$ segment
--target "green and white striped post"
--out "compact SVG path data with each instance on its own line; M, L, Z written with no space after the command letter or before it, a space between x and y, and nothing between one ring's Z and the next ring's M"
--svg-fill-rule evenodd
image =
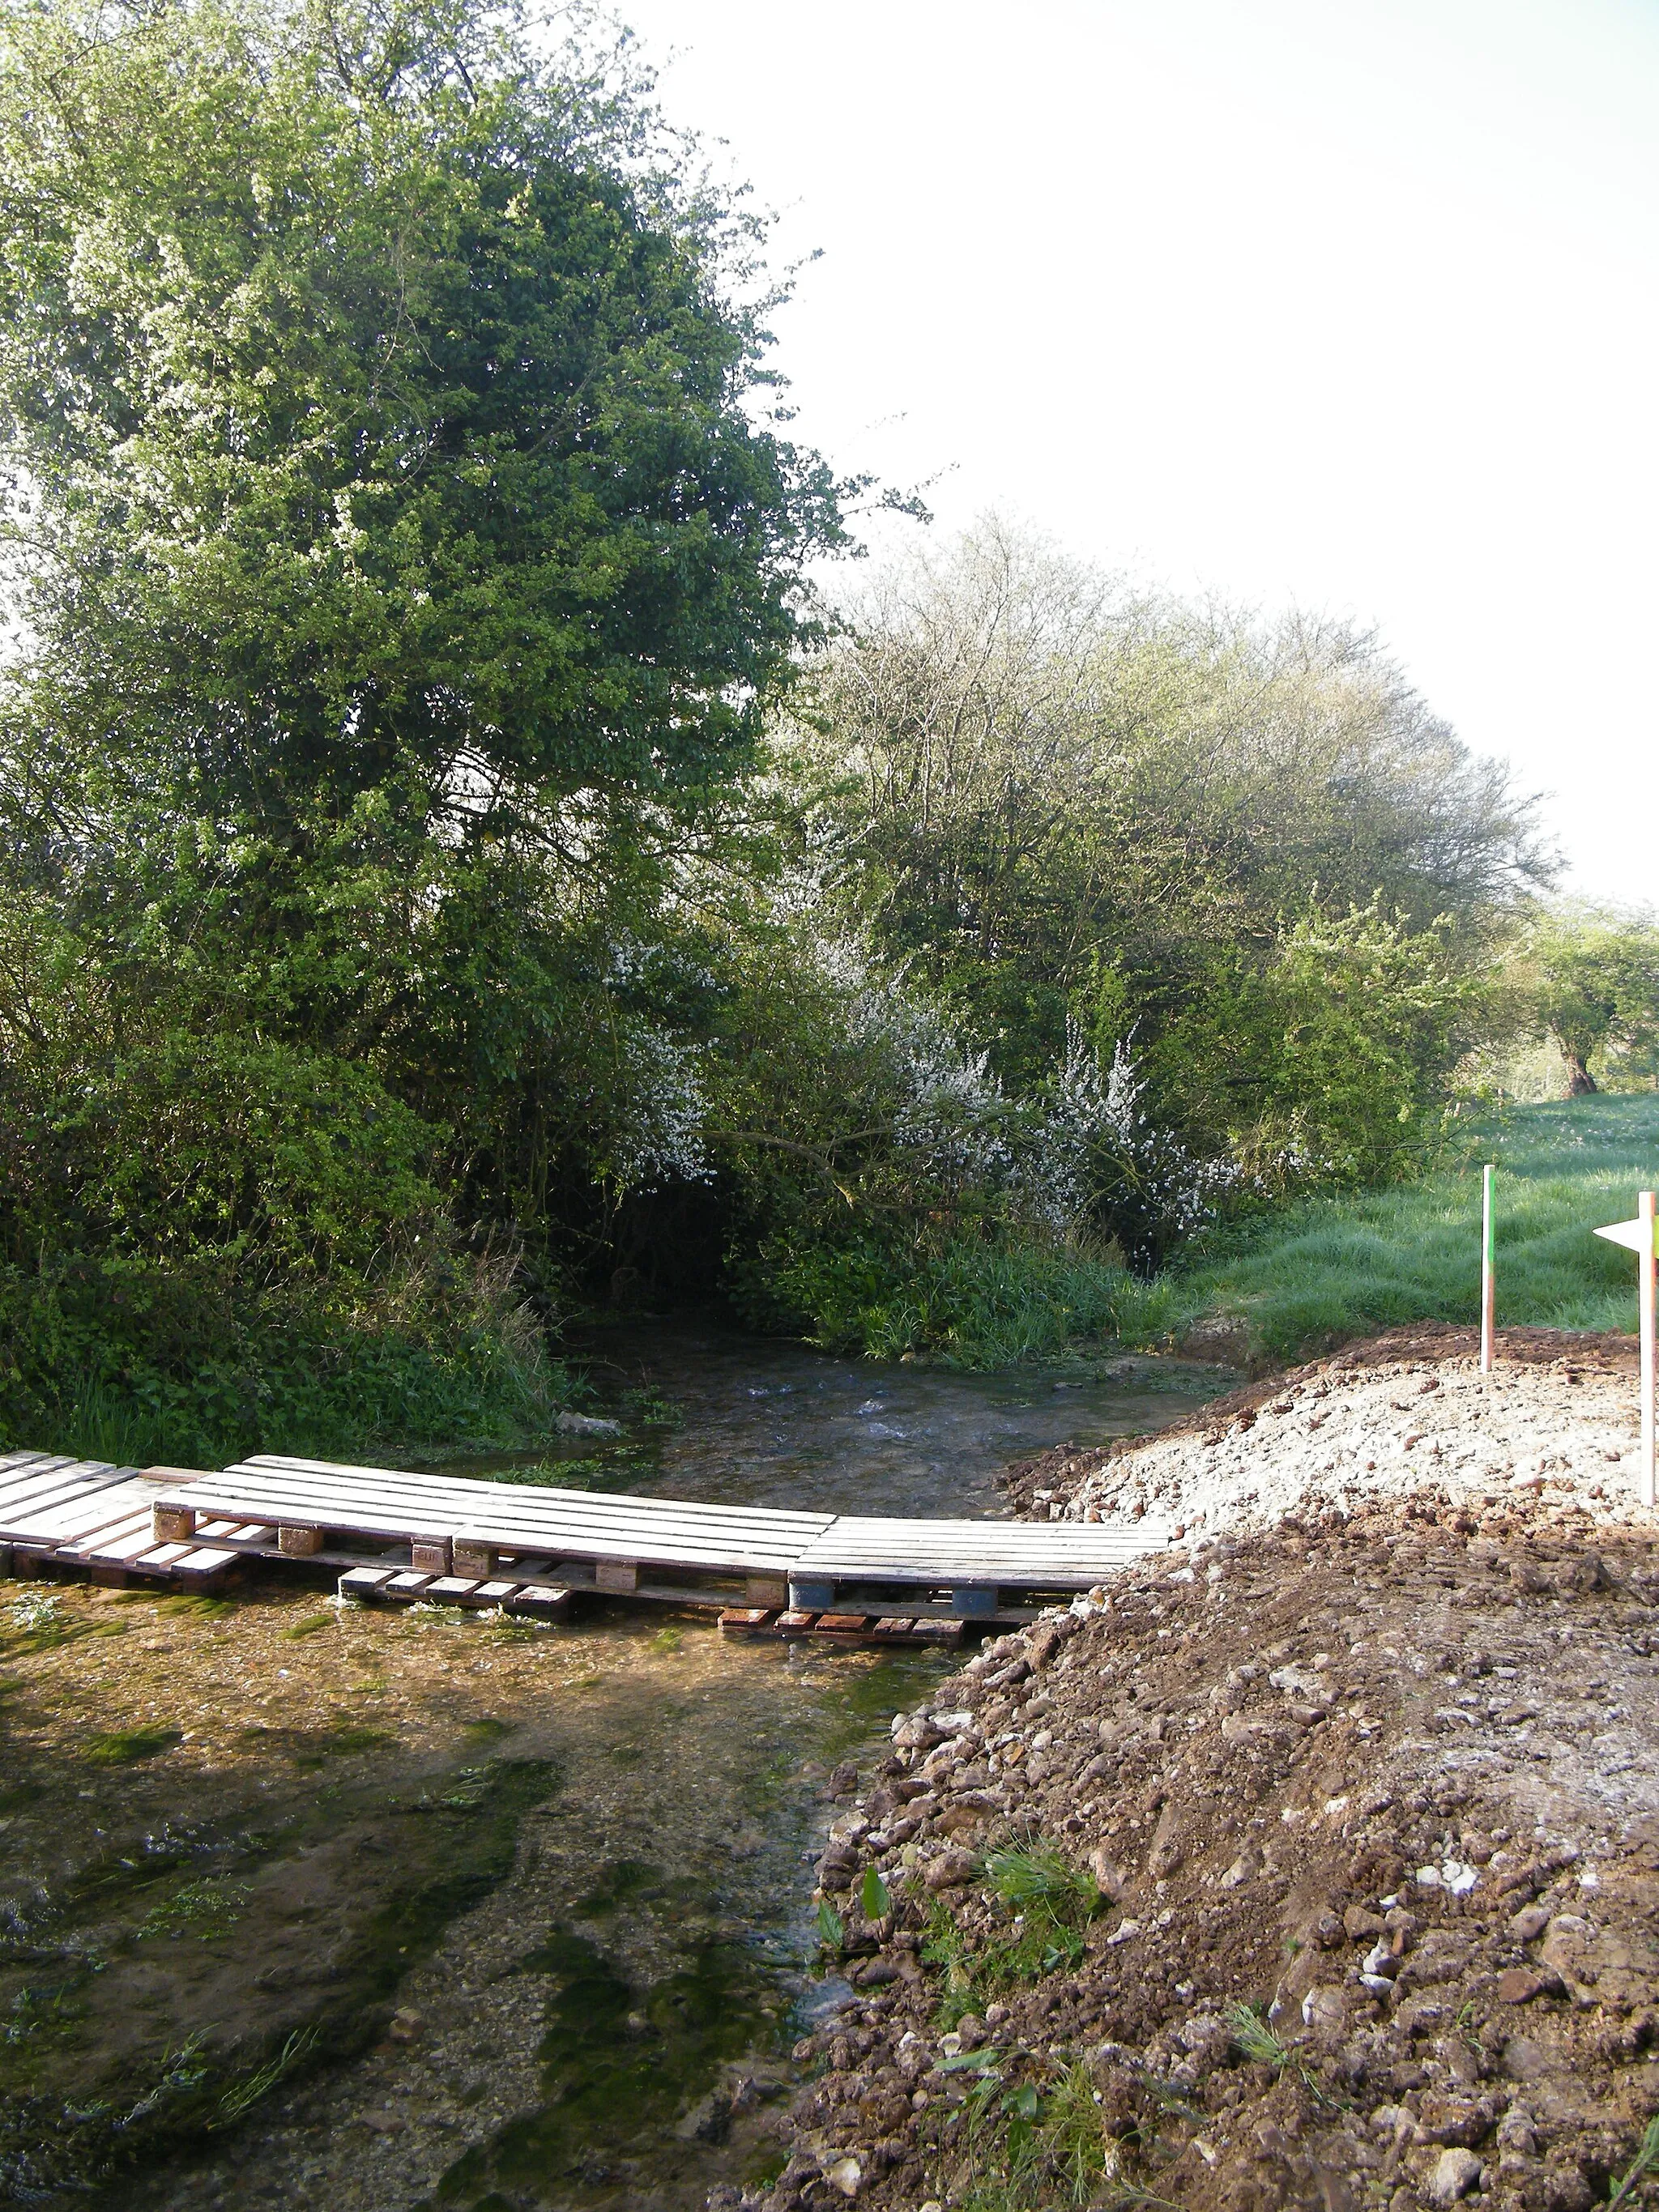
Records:
M1495 1245L1494 1210L1495 1165L1489 1164L1485 1166L1483 1178L1482 1265L1481 1274L1481 1325L1480 1368L1483 1374L1492 1370L1495 1312L1494 1249Z

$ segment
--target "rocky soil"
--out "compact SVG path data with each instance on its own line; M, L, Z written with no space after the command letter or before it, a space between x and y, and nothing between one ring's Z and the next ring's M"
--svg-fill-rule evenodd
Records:
M892 1750L836 1819L819 1870L854 1991L843 2011L800 2045L793 2153L765 2212L857 2203L880 2207L1176 2204L1194 2212L1451 2205L1467 2197L1516 2212L1571 2212L1643 2199L1641 2141L1659 2106L1659 1534L1632 1501L1635 1389L1626 1343L1534 1334L1507 1342L1498 1373L1480 1378L1466 1334L1417 1330L1250 1389L1139 1447L1044 1457L1015 1476L1035 1510L1167 1514L1185 1540L1062 1613L988 1646L895 1729Z

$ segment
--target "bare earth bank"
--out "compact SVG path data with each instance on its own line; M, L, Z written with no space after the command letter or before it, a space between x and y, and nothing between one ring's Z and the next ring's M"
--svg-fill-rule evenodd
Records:
M893 1750L836 1826L820 1868L823 1894L842 1917L858 2000L796 2051L812 2075L795 2101L791 2163L766 2196L713 2199L767 2206L1138 2203L1208 2208L1411 2208L1473 2199L1528 2212L1580 2212L1616 2193L1659 2100L1659 1557L1653 1520L1634 1504L1635 1370L1626 1340L1516 1333L1494 1376L1480 1376L1468 1332L1414 1330L1252 1388L1142 1445L1045 1455L1012 1475L1026 1510L1060 1514L1155 1512L1181 1525L1186 1542L1066 1613L988 1647L896 1728ZM1059 1852L1099 1884L1101 1902L1057 1893L1047 1944L1042 1899L1009 1899L1008 1846Z

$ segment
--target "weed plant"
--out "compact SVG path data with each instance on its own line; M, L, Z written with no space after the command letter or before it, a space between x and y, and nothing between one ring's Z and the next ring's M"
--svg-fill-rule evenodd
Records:
M1056 1358L1075 1344L1103 1338L1139 1344L1166 1335L1180 1311L1180 1300L1164 1280L1144 1281L1109 1257L1072 1247L1008 1238L994 1243L963 1241L936 1254L919 1254L902 1269L874 1263L866 1253L813 1249L777 1270L772 1289L801 1313L811 1316L807 1338L826 1350L889 1359L921 1352L948 1368L984 1371Z
M252 1893L246 1885L210 1879L187 1882L151 1908L135 1932L139 1938L190 1936L204 1942L216 1940L230 1933L242 1916L242 1910Z
M941 1899L930 1901L921 1952L923 1961L941 1970L940 2017L950 2027L970 2012L981 2012L999 1990L1077 1963L1084 1954L1083 1929L1101 1906L1101 1893L1091 1877L1073 1866L1058 1849L1040 1840L992 1851L984 1863L984 1884L1006 1915L1004 1931L976 1949Z

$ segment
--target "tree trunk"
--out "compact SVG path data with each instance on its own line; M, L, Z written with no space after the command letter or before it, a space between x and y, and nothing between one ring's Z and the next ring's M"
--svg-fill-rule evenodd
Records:
M1566 1064L1569 1078L1568 1097L1576 1097L1598 1093L1599 1087L1589 1071L1583 1059L1577 1054L1564 1048L1563 1056Z

